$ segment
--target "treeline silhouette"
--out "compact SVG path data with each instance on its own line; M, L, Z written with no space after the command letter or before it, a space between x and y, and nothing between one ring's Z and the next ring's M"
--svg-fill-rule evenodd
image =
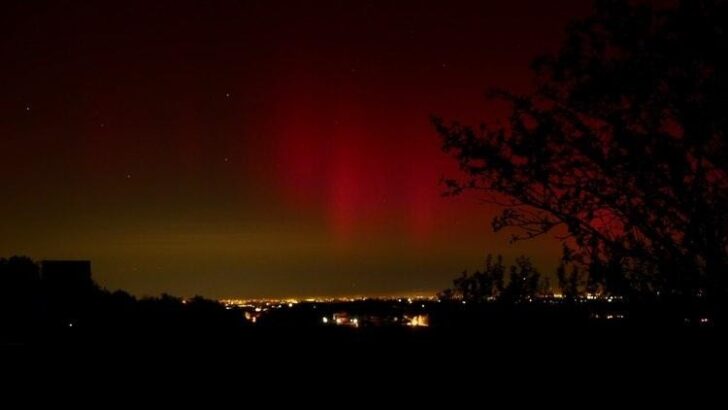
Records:
M531 259L523 255L516 258L513 264L505 265L503 255L487 254L483 270L477 270L470 275L466 269L460 276L453 280L453 287L443 290L439 295L445 299L455 299L473 302L487 302L491 301L512 302L520 302L539 297L556 297L568 301L572 301L589 296L610 297L622 298L627 297L636 300L647 296L652 297L657 294L638 294L630 293L626 295L615 292L611 292L599 282L595 280L595 276L583 271L577 264L560 263L551 275L544 274L536 268ZM557 281L554 287L551 280L554 276Z
M470 275L465 273L454 281L454 287L442 293L439 300L375 299L324 302L318 301L303 302L277 309L239 308L201 297L184 299L164 294L158 297L137 298L124 291L107 291L92 280L90 262L78 261L44 261L37 263L26 257L0 258L0 344L119 343L142 345L173 342L177 346L191 343L240 344L265 349L288 346L293 340L298 347L313 346L324 348L369 342L403 346L412 343L437 344L479 339L494 334L507 339L515 335L545 332L558 333L563 337L576 333L616 334L653 329L715 329L705 304L677 304L669 298L636 299L584 298L582 284L577 284L575 293L562 299L553 298L549 282L526 257L520 257L511 265L506 265L501 256L487 256L484 268ZM425 317L429 327L415 329L405 323L415 316ZM573 276L566 275L560 286L572 286ZM346 317L349 326L337 326L335 318ZM259 316L255 322L246 319L246 314ZM356 326L350 326L354 317L358 321Z
M560 264L550 275L540 272L527 256L518 256L512 264L506 264L502 255L487 254L483 268L470 273L466 270L453 280L453 286L442 291L438 295L441 300L468 303L467 314L488 315L495 321L509 320L532 321L538 318L549 317L549 322L582 326L591 320L605 319L626 322L630 326L643 326L677 328L699 326L714 327L721 324L716 322L710 301L700 295L688 298L672 293L636 293L622 294L607 291L601 283L594 281L594 277L580 270L577 265ZM552 277L557 279L555 287L551 281Z
M504 264L502 255L495 256L488 254L485 261L484 270L478 270L469 275L467 271L462 272L461 276L453 281L453 288L446 289L439 295L445 299L458 299L473 302L505 301L512 302L521 301L540 296L545 296L552 293L548 278L544 278L534 266L530 259L524 256L518 257L513 265L508 267Z
M229 309L217 301L209 300L198 296L187 300L164 294L158 297L137 298L124 291L119 290L111 292L100 287L91 279L89 262L48 262L36 263L28 257L0 258L0 319L2 323L2 343L35 341L49 338L53 341L74 340L103 337L136 339L140 342L177 337L193 339L203 339L216 334L237 332L248 325L240 311Z

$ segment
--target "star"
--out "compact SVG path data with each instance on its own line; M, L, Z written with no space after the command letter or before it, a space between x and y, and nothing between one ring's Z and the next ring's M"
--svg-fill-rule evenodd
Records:
M229 98L231 95L231 93L230 92L226 92L225 96L227 97L225 98Z
M31 109L30 105L26 105L25 109L26 111L30 111Z

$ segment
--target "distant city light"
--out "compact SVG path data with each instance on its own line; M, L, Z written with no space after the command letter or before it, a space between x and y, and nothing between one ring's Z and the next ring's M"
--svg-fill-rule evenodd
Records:
M414 327L428 327L429 325L429 316L427 315L417 315L410 318L405 318L408 319L407 326Z
M424 296L390 297L375 298L362 296L352 297L317 297L298 300L290 298L276 299L227 299L219 301L230 311L236 306L250 323L256 323L261 317L279 309L292 308L301 303L301 313L309 311L314 315L319 324L356 328L362 327L399 326L414 328L430 327L430 310L440 309L433 301L471 305L468 300L442 300L434 296ZM606 295L598 293L589 293L572 298L580 303L590 303L600 301L612 303L625 301L622 296ZM532 303L557 304L566 303L566 296L561 293L550 294L523 298L519 303ZM603 321L619 321L627 318L625 313L617 309L610 309L606 311L597 311L590 314L589 319ZM362 310L362 305L346 305L352 303L363 303L373 303L391 302L393 311L386 313L378 312L374 306L372 311ZM696 317L693 322L704 326L711 323L708 317ZM485 303L498 301L498 297L488 297ZM329 311L334 306L342 311Z

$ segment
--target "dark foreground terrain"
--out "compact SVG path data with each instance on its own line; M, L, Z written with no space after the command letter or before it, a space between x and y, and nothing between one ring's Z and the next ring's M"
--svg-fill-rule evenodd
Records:
M575 368L619 370L621 363L651 363L668 367L678 363L713 364L726 351L722 326L699 304L685 305L663 299L640 302L594 298L569 300L549 298L516 302L463 303L457 300L424 299L420 300L373 299L330 301L260 302L256 304L231 304L200 298L183 299L165 295L153 298L136 298L122 291L108 292L92 282L88 263L35 263L25 258L3 259L0 292L0 347L11 356L88 358L102 366L126 366L125 358L167 359L173 363L217 363L236 371L295 365L299 368L385 368L395 372L418 368L483 369L499 365L512 370Z

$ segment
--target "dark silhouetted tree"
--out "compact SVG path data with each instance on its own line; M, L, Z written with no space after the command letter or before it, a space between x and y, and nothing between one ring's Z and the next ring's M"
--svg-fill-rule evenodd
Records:
M453 194L473 189L485 192L487 199L504 207L502 213L493 220L493 229L516 228L514 241L554 232L565 242L564 262L580 265L590 277L588 283L609 292L658 293L689 297L706 292L716 309L723 307L727 289L728 245L728 148L726 141L728 90L728 8L724 0L685 0L669 8L655 9L641 2L597 1L593 16L571 23L565 43L557 54L537 59L533 65L536 81L533 92L522 95L496 90L490 95L513 104L507 125L469 127L434 119L436 127L443 138L445 150L457 157L466 177L446 182Z
M541 276L528 258L522 256L517 259L514 265L507 268L501 255L494 258L490 253L486 258L484 271L477 271L470 275L466 271L453 281L453 288L441 292L441 297L447 299L461 299L473 302L484 302L497 299L508 301L517 301L538 295L547 285L541 280ZM505 276L507 269L509 273L509 281L505 284Z
M557 267L556 274L559 288L566 299L572 301L576 299L579 295L583 293L584 286L583 281L584 281L582 273L578 266L574 265L571 265L571 270L567 272L567 266L562 263Z
M458 297L468 301L481 302L497 297L504 290L504 275L506 270L501 254L494 259L492 254L488 254L485 261L484 271L477 271L471 275L464 271L461 276L453 281L454 289L449 292L450 297Z
M0 258L0 299L4 301L16 300L31 301L38 289L38 284L40 280L38 265L34 263L30 258L15 256L8 258Z
M37 321L42 312L41 294L39 286L40 278L38 265L28 258L15 256L8 258L0 258L0 318L3 324L3 330L9 334L25 331Z
M158 338L175 338L183 337L187 340L201 340L211 336L234 335L240 330L248 327L241 310L228 307L217 301L205 299L199 296L186 300L165 294L157 298L144 298L140 300L123 291L109 292L99 287L87 272L78 272L76 264L59 261L38 264L25 257L0 258L0 317L3 327L0 337L0 344L47 340L51 342L59 341L58 337L78 335L111 336L110 340L129 340L148 341Z
M546 276L542 276L538 285L537 295L544 297L552 297L554 293L550 278Z
M537 295L540 289L540 283L541 275L530 260L526 257L522 256L517 258L514 265L510 266L510 271L508 283L502 293L502 298L507 301L520 301Z

